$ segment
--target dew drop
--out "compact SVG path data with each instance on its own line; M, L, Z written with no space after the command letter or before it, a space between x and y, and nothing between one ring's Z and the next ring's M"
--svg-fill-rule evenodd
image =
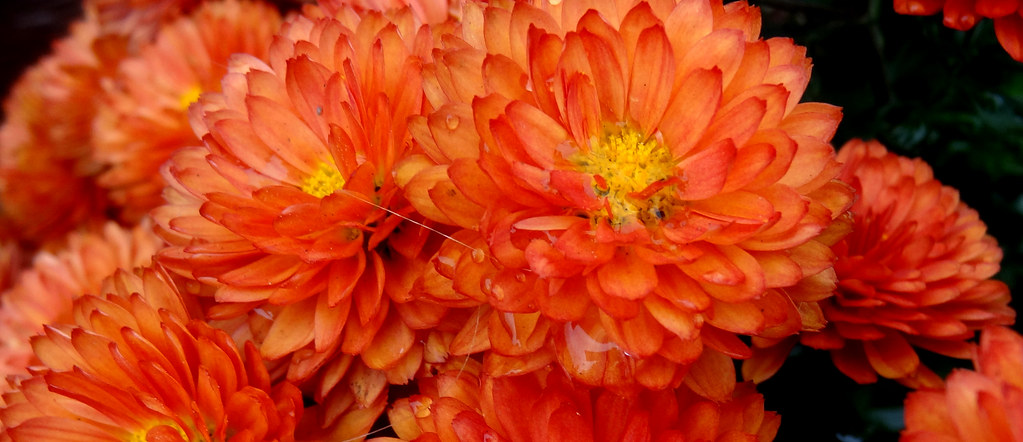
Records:
M506 327L510 334L511 344L516 347L519 347L521 344L520 340L518 336L518 329L516 325L515 314L506 312L503 315L503 319L507 327Z
M566 368L577 373L582 373L591 370L602 359L607 358L607 353L621 351L619 347L613 342L605 342L597 339L590 335L582 326L571 323L566 323L563 330L564 345L567 353L568 363L572 365Z
M521 283L526 281L526 275L522 273L518 273L514 276L517 281Z
M484 262L486 256L483 250L479 248L474 248L471 253L471 256L474 263L480 264Z
M459 117L450 114L446 116L445 123L448 129L453 131L457 129L460 123Z

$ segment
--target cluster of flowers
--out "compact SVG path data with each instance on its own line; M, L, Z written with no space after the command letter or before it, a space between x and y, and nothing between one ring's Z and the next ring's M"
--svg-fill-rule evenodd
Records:
M285 8L244 0L84 0L85 15L48 57L25 73L4 104L6 120L0 130L0 285L0 375L6 376L0 420L4 440L362 440L384 425L402 440L772 440L780 424L754 386L778 371L795 343L830 351L837 368L860 383L889 378L921 390L908 398L906 439L976 437L978 429L1023 441L1023 338L1004 326L1014 321L1006 284L992 280L1002 253L982 222L923 162L891 154L877 142L851 141L837 153L831 143L842 113L833 105L800 101L812 68L803 48L784 38L761 39L759 10L745 2L598 0L356 2L328 0ZM921 363L916 348L976 361L979 372L959 371L945 381ZM983 328L979 349L970 340Z
M943 24L950 28L965 31L974 27L980 17L993 19L995 32L998 40L1002 46L1015 60L1023 62L1023 3L1018 0L894 0L894 6L896 11L901 14L914 15L932 15L941 12L943 16Z

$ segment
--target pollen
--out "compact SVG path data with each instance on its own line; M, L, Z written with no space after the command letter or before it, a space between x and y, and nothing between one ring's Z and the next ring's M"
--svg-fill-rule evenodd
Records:
M672 202L666 182L673 176L677 162L663 145L654 139L643 137L642 133L630 128L625 128L615 133L611 133L594 142L588 152L580 155L575 161L582 171L593 175L593 188L596 195L606 198L604 214L614 225L619 226L633 220L649 223L663 218Z
M336 191L342 189L345 183L345 180L337 169L331 164L321 162L318 166L317 170L310 176L304 180L301 189L308 194L321 198L325 197L332 194Z
M178 104L179 108L183 110L187 110L190 105L196 101L197 101L202 91L201 87L197 85L193 85L180 95Z
M149 440L148 433L156 427L165 426L169 427L177 431L181 438L181 440L189 440L188 436L184 430L177 425L170 423L166 423L154 422L154 423L144 428L139 429L131 433L126 442L145 442Z

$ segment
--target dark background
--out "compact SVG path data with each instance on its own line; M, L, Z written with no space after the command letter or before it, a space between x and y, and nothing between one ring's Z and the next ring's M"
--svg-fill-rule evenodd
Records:
M844 118L834 141L836 148L852 138L878 139L894 152L927 160L942 183L958 188L963 202L976 209L1006 253L998 277L1015 289L1023 279L1023 65L1010 58L997 42L991 20L981 20L973 30L962 32L942 27L941 16L915 17L894 14L891 0L765 0L751 2L762 7L765 37L786 36L807 47L814 62L813 78L803 101L823 101L844 107ZM907 389L889 379L864 387L836 372L827 353L797 348L778 375L759 386L769 409L780 412L783 419L778 441L894 441L902 424L901 408ZM969 361L954 361L920 350L926 364L942 374L957 366L973 367ZM1018 312L1022 304L1017 297L1012 304Z
M823 101L844 107L845 116L834 142L837 148L851 138L880 139L890 150L927 160L943 183L960 189L962 200L978 211L1006 252L1000 279L1017 288L1023 278L1023 65L1012 60L997 44L990 19L982 21L971 31L961 32L942 27L940 16L912 17L894 14L891 0L765 0L751 2L762 7L765 37L786 36L807 47L814 62L813 78L803 101ZM797 348L777 376L761 385L769 410L779 411L783 418L778 441L896 441L901 422L901 404L908 390L887 379L871 386L859 386L833 369L828 353ZM0 27L4 35L0 53L0 90L6 90L23 68L48 51L52 40L64 34L69 20L81 13L78 0L0 1ZM969 364L924 354L925 361L940 372ZM1019 311L1019 299L1013 305Z

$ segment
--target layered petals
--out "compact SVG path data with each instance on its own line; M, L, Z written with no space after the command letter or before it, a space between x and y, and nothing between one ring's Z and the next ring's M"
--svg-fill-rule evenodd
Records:
M144 269L133 275L122 270L107 281L108 295L102 297L87 295L75 301L74 324L48 326L45 333L32 340L33 349L45 368L37 370L33 376L20 383L19 389L4 395L7 405L0 411L6 434L14 440L61 439L72 433L90 440L265 440L294 440L294 431L303 410L301 392L286 381L273 387L257 350L251 343L240 351L230 336L200 320L190 320L190 310L166 275L157 269Z
M922 390L908 394L905 406L905 429L900 440L909 441L941 440L946 441L1023 441L1023 426L1019 418L1023 413L1023 379L1019 376L1023 371L1023 337L1007 327L989 326L981 332L980 344L973 355L975 370L958 369L948 376L944 389Z
M1023 62L1023 3L1016 0L894 0L894 8L897 13L911 15L931 15L943 12L943 24L947 27L959 30L970 30L980 18L993 18L996 35L1000 44L1011 57L1017 61Z
M636 396L621 396L609 390L576 384L558 370L543 370L522 376L494 378L482 373L478 362L470 359L464 363L452 364L435 376L419 379L419 394L396 401L387 414L400 440L462 441L467 440L528 441L564 440L568 441L659 440L773 440L780 421L779 415L763 409L763 399L750 384L742 384L722 403L706 400L685 387L675 390L646 391Z
M24 376L28 374L27 367L38 363L29 344L29 338L43 331L46 324L71 322L73 301L84 294L99 294L105 278L120 268L132 268L149 265L152 257L164 243L151 232L152 224L146 221L129 231L109 221L101 231L76 233L69 235L64 249L56 252L40 251L33 258L32 266L19 273L8 290L4 291L0 305L0 314L5 319L0 322L0 366L4 370L0 374L5 380L12 376Z
M102 172L97 178L98 185L107 191L112 204L120 210L120 217L129 222L135 222L150 210L162 203L161 194L164 184L158 168L173 152L181 148L200 144L189 125L187 108L205 91L219 91L221 78L226 72L230 57L236 53L244 53L265 60L272 35L281 26L277 9L264 3L229 1L203 4L192 13L160 28L152 43L141 46L137 54L120 62L115 76L103 82L103 93L96 111L92 135L93 155Z
M494 351L530 368L552 357L586 384L621 387L635 384L639 371L648 370L642 384L652 388L675 386L688 365L697 361L704 344L733 357L748 357L749 349L734 334L782 336L822 326L818 316L798 314L831 292L798 287L804 279L826 288L829 275L817 263L831 259L824 236L852 203L852 189L836 181L840 168L829 143L841 114L833 105L799 102L810 76L805 50L784 39L760 39L758 10L743 3L688 0L672 4L569 5L521 2L506 6L465 3L466 14L479 14L483 26L465 27L450 51L440 50L424 68L424 89L434 112L411 121L413 137L426 154L401 165L411 177L399 184L423 216L478 233L480 242L438 252L456 270L445 275L454 280L445 294L437 282L428 296L462 307L486 299L491 317L541 313L530 333L545 333L555 348L519 338L512 347L496 341L500 330L488 331ZM569 342L574 329L611 353L599 352L601 364L577 363L558 342ZM453 200L474 216L453 216ZM762 307L771 309L771 315L745 315ZM479 251L487 257L479 262L464 258ZM703 324L711 324L709 338L701 342ZM791 252L811 242L803 254Z
M1009 292L1005 283L990 279L998 271L1002 252L974 211L958 199L958 193L934 179L932 169L920 160L905 158L889 152L879 143L853 140L843 147L838 158L847 162L842 177L858 190L859 198L853 207L854 223L852 233L833 247L838 259L834 269L839 279L835 297L822 301L824 315L830 323L822 336L804 335L803 342L812 347L832 350L839 369L860 382L872 382L878 374L914 386L939 386L941 381L921 364L914 348L921 348L954 357L969 358L968 341L980 329L988 325L1011 324L1016 314L1009 306Z
M411 143L406 121L423 108L419 53L432 46L428 28L413 23L407 9L386 14L367 12L359 15L346 6L333 19L314 7L289 20L273 39L266 63L248 55L236 57L222 81L222 92L204 94L192 109L193 130L204 140L204 146L179 151L164 167L167 203L154 211L158 232L172 244L160 252L158 260L178 274L214 285L215 293L206 313L219 320L244 317L265 318L256 340L263 357L286 365L290 381L315 383L317 401L327 400L338 379L318 377L318 370L340 355L361 355L361 361L374 370L408 374L391 378L395 383L405 383L422 358L422 344L414 341L415 331L438 326L446 308L420 307L409 291L440 241L424 224L395 186L395 163L418 152Z

